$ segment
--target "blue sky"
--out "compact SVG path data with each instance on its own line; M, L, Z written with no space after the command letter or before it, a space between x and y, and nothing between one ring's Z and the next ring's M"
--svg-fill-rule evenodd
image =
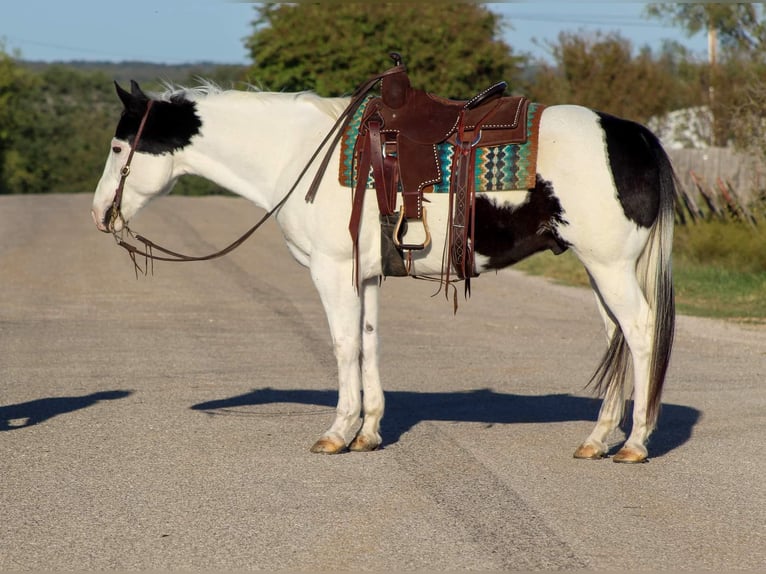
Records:
M251 3L204 0L129 0L125 2L72 0L8 1L0 11L0 40L8 51L20 50L23 59L48 61L87 60L113 61L136 60L171 64L209 61L221 63L249 64L249 57L243 45L243 38L251 34L254 9ZM637 47L647 44L657 50L663 38L679 40L701 57L705 57L706 41L702 34L690 39L680 30L660 21L641 18L645 3L616 1L606 2L556 2L539 0L535 2L513 2L489 5L491 9L506 16L513 27L506 30L504 38L518 52L529 52L538 57L546 57L545 42L554 42L561 31L619 31Z

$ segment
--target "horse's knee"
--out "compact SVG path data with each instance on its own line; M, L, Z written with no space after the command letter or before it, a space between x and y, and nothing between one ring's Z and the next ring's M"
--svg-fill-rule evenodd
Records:
M336 359L340 365L358 365L362 347L358 338L336 338L333 344L333 348Z
M343 356L353 354L358 354L361 347L361 343L359 339L354 337L336 337L333 342L333 346L336 356Z

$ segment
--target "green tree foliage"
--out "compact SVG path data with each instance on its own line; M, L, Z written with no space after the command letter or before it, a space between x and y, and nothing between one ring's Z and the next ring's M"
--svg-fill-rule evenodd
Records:
M705 104L712 110L713 126L713 145L724 146L733 145L741 149L751 148L766 151L764 142L766 115L766 62L753 57L749 51L735 50L726 50L723 57L715 68L706 70L704 83L708 88Z
M119 104L113 96L111 82L100 73L78 73L65 66L53 66L46 69L17 102L19 113L12 141L12 149L7 159L4 180L6 190L15 193L76 192L93 190L102 170L108 143L113 131L115 118L119 115Z
M401 4L327 2L320 4L266 4L256 8L255 33L246 41L254 63L248 74L251 82L265 89L291 91L313 90L325 96L348 95L361 81L392 66L388 53L395 50L402 54L414 85L447 97L467 98L496 81L503 80L516 87L522 58L514 57L508 45L499 40L500 18L483 6L469 3L433 3Z
M25 117L24 102L26 97L38 84L37 78L19 66L13 58L5 52L0 43L0 193L8 193L11 189L7 180L16 173L16 165L19 161L19 156L14 144L23 137L23 127L29 120Z
M548 103L575 103L645 123L651 117L673 109L699 103L699 91L696 85L697 70L686 63L685 54L676 44L667 44L663 52L657 57L647 48L642 49L635 57L632 52L632 43L618 33L587 35L563 32L558 36L558 43L550 46L554 60L553 64L542 63L537 75L529 90L531 98Z
M94 68L84 69L69 65L58 64L29 69L4 52L0 45L0 193L92 192L102 172L110 141L123 107L115 94L112 80L105 71ZM200 178L183 178L175 191L181 194L198 195L222 192L216 186ZM232 85L243 76L244 68L222 66L206 77L225 85ZM198 83L201 70L188 67L175 71L178 78L186 85ZM158 82L145 82L146 89L162 90L162 84ZM132 70L137 64L127 64L125 70Z
M30 72L6 54L0 52L0 165L0 193L31 193L89 191L93 189L102 169L107 146L119 108L111 92L111 82L101 74L84 74L64 66L47 67L42 73Z

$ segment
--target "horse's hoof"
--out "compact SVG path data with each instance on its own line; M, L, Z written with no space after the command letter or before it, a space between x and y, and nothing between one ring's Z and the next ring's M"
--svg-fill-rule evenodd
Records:
M323 437L316 442L310 449L311 453L326 454L337 454L345 451L346 447L345 443L341 441L327 437Z
M349 451L360 452L368 452L376 450L380 447L381 442L379 438L373 438L357 435L349 446Z
M605 453L596 447L590 444L581 444L576 450L573 456L577 459L582 459L595 460L603 458L605 455Z
M648 456L646 452L635 447L623 446L612 458L613 462L630 464L635 463L642 463L648 461Z

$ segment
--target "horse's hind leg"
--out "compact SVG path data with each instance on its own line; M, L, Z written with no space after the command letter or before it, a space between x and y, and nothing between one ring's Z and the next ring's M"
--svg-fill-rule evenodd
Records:
M318 291L328 319L338 370L339 393L335 419L332 425L312 447L311 451L316 453L333 454L343 451L353 435L353 430L358 423L361 410L361 378L360 365L362 301L355 291L349 276L348 265L318 254L313 254L310 267L312 278Z
M617 427L623 416L625 401L623 388L619 385L613 385L606 389L596 426L588 437L577 449L574 454L574 458L589 459L596 459L603 458L608 451L607 438ZM605 326L607 346L611 343L612 339L618 332L618 327L602 300L595 282L591 276L591 281L598 309Z
M618 462L641 462L647 458L646 442L654 426L649 422L648 411L650 384L650 367L654 327L652 313L636 278L635 263L628 262L621 266L589 266L590 273L606 312L616 321L628 347L632 359L634 407L632 431L625 444L613 459ZM628 371L626 367L608 386L596 426L584 443L576 451L575 456L583 455L591 448L595 449L599 456L606 453L605 439L619 423L623 412L625 380ZM619 331L615 331L614 336L619 336ZM617 361L621 357L611 357Z
M363 308L362 323L362 370L363 404L364 417L362 426L348 448L353 451L369 451L377 449L382 441L379 431L380 425L384 410L384 399L379 372L378 316L379 302L379 279L375 277L364 281L361 290Z

